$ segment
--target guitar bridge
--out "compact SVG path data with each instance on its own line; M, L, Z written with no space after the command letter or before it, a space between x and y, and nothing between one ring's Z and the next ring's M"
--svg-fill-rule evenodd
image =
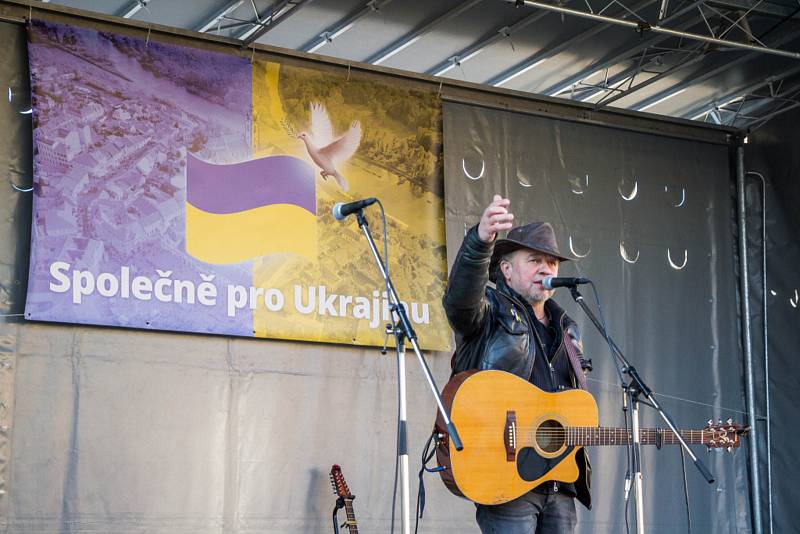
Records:
M516 415L515 411L507 411L505 427L503 439L506 451L506 457L507 461L512 462L516 460L517 436Z

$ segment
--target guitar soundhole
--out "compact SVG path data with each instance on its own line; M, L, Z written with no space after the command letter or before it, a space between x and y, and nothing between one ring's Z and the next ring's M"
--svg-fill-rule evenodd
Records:
M564 445L565 439L565 434L563 426L558 422L554 420L546 420L540 425L536 431L536 442L540 449L547 453L555 453Z

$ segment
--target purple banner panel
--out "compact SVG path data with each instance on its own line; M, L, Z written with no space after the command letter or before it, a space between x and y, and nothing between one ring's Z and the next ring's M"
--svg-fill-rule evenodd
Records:
M281 155L265 157L250 161L227 165L217 165L205 162L189 153L187 171L187 202L199 209L210 213L223 214L233 213L275 204L288 204L301 207L312 214L316 214L316 198L314 169L307 163L298 157ZM249 194L241 194L245 190Z
M212 266L186 254L186 169L188 153L215 164L233 164L251 159L251 69L248 59L34 20L30 27L29 51L33 98L34 130L34 208L30 273L26 312L28 319L253 336L252 311L227 305L233 288L249 287L252 282L252 261Z

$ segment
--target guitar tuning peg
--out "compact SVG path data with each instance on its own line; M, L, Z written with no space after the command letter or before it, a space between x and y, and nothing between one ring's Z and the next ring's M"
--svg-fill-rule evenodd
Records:
M726 422L728 425L732 425L733 423L733 422L732 418L728 418Z
M733 451L733 447L731 446L729 446L726 448L727 452L731 453Z
M723 424L721 417L719 420L718 418L718 423L716 424L721 425L722 425L722 422Z
M707 423L708 426L712 426L713 424L713 419L709 419Z

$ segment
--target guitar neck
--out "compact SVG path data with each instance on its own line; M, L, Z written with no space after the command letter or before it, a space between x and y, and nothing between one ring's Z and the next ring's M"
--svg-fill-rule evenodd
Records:
M358 534L358 529L354 511L353 506L353 499L349 499L345 498L344 501L347 520L346 519L345 525L349 530L349 534Z
M567 445L584 445L589 446L612 445L626 445L632 441L632 433L631 429L608 427L565 427ZM666 429L643 428L639 430L640 443L644 445L667 444L678 444L679 440L673 431ZM704 437L704 430L679 430L680 436L689 444L704 444L709 436Z

